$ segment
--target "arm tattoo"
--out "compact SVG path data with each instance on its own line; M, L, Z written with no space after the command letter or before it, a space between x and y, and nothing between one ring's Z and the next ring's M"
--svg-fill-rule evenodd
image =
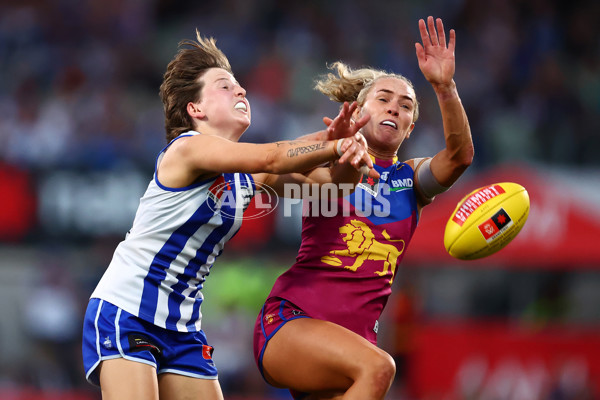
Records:
M288 149L287 155L289 158L296 157L302 154L309 153L325 149L327 145L327 142L323 142L315 144L301 146L293 148L289 150ZM289 143L292 144L294 143Z
M286 141L282 142L275 142L278 148L279 147L283 145L286 145L293 146L299 143L303 143L300 141Z

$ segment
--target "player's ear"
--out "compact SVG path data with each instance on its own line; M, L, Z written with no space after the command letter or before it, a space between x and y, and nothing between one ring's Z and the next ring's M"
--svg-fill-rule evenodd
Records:
M415 124L414 121L410 126L410 127L407 134L406 138L407 140L410 136L414 128Z
M189 115L193 118L198 119L202 119L206 116L200 108L198 104L191 102L190 101L187 105L187 111Z

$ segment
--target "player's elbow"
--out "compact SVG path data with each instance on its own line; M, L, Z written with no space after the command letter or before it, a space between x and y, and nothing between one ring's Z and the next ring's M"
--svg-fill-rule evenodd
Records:
M472 164L474 157L474 147L471 141L471 143L461 146L458 150L454 152L450 158L452 164L455 170L460 170L464 171Z
M473 145L453 152L448 152L444 158L446 168L445 177L444 179L436 178L442 186L449 187L466 171L473 162L474 154Z
M469 167L472 163L474 158L474 147L472 143L465 149L464 149L458 160L459 164L465 169Z
M450 164L457 170L465 170L472 164L474 156L474 148L472 138L470 133L470 129L466 128L466 129L447 134L446 147L445 151L446 155L445 157Z

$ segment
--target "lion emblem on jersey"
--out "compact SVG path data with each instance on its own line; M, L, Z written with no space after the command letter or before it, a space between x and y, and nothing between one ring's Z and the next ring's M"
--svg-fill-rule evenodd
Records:
M321 261L329 265L340 266L344 263L337 256L355 258L353 265L344 265L345 269L355 271L362 266L366 260L381 261L383 264L382 270L374 272L381 277L389 272L393 273L389 284L393 282L397 266L398 257L403 253L405 246L404 240L392 240L385 230L382 233L383 237L390 243L383 243L377 240L371 229L364 222L357 220L353 220L338 229L348 249L330 251L331 256L325 256L321 258ZM401 243L400 249L391 243Z

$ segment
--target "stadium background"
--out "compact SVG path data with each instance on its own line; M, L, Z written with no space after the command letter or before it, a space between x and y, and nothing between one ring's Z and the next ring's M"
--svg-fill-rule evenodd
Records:
M334 115L337 107L312 89L313 78L326 72L326 64L341 59L355 67L370 65L405 74L414 84L423 109L414 133L401 150L400 159L434 154L443 146L441 120L433 92L418 70L413 43L418 40L417 19L432 15L442 17L446 27L457 29L457 84L469 117L476 148L475 163L457 186L427 210L395 282L395 291L381 321L381 346L397 357L399 372L389 399L592 399L600 396L600 24L600 3L591 1L505 0L353 1L312 1L26 0L0 2L0 399L98 399L98 392L84 381L80 358L81 319L89 295L131 222L139 199L151 175L155 155L164 143L162 108L157 94L162 74L180 39L193 38L195 28L217 38L251 101L254 121L242 140L258 142L289 139L320 128L322 115ZM213 343L226 399L287 399L287 392L270 389L261 381L251 355L251 329L258 310L276 276L293 262L299 238L299 215L285 217L280 210L245 225L216 264L206 289L205 328ZM498 255L479 262L457 262L444 254L441 238L444 223L458 198L480 185L509 179L527 186L533 203L529 222L516 240Z

